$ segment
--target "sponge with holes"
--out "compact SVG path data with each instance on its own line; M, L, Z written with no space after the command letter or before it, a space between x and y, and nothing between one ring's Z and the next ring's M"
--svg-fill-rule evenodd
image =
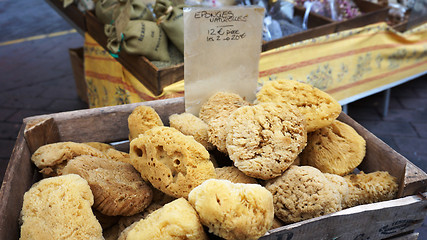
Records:
M198 142L191 136L187 136L172 127L155 127L145 132L131 142L130 147L131 164L140 172L142 177L150 182L156 188L169 195L177 198L182 197L187 198L188 194L192 189L208 179L216 177L214 166L210 160L209 152Z
M257 239L264 235L269 230L273 223L274 214L273 197L270 192L260 185L256 184L233 183L227 180L211 179L205 182L191 191L188 199L199 215L202 224L208 227L210 232L225 239Z

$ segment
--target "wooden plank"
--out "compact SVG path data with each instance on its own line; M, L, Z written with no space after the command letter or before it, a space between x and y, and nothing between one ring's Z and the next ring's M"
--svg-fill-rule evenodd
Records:
M419 196L411 196L384 202L357 206L331 214L284 226L270 231L263 237L259 240L277 240L282 239L291 240L332 239L382 239L394 236L404 232L412 231L422 225L424 218L427 213L427 200Z
M19 239L19 223L18 221L22 205L24 193L30 188L33 183L37 181L37 175L35 175L35 167L30 161L30 157L31 155L24 137L25 124L22 125L18 135L17 140L10 158L8 166L6 170L0 192L0 217L0 239Z
M387 239L390 240L417 240L419 236L419 233L415 232L413 233L412 233L401 235Z
M27 122L50 117L54 119L60 134L60 141L74 141L78 142L89 141L97 141L109 143L128 139L128 130L127 119L129 115L136 106L143 105L150 106L154 108L162 119L162 120L167 126L169 115L173 113L181 113L185 111L184 106L184 97L179 98L151 101L124 105L106 107L91 109L72 111L53 114L36 116L24 119L24 122Z
M30 153L34 153L40 146L51 143L57 142L60 140L58 127L56 125L53 118L39 118L41 119L36 119L27 122L26 127L24 131L24 136L30 151Z

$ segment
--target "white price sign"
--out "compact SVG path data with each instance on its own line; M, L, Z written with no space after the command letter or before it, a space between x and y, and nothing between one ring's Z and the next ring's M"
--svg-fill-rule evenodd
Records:
M218 91L223 91L236 93L252 102L255 98L258 76L258 68L262 42L262 32L264 13L264 9L256 6L209 8L184 8L184 70L186 111L198 115L201 104Z

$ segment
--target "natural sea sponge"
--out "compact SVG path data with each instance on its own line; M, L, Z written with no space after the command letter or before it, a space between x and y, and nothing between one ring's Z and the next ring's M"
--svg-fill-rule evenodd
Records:
M246 101L240 96L237 94L229 92L217 92L208 99L201 107L199 114L199 118L208 123L212 119L216 118L230 115L233 111L241 107L250 105L250 103Z
M361 163L365 156L366 150L366 140L361 136L350 126L338 120L334 120L331 125L322 128L308 134L307 146L300 155L301 163L303 165L309 165L317 168L323 172L335 174L342 176L346 175L354 171L357 166Z
M324 215L342 210L342 203L343 199L340 191L336 189L336 184L332 184L324 174L314 167L306 166L297 166L293 165L279 177L268 181L265 187L273 194L275 215L280 219L286 223L292 223Z
M257 239L264 235L269 230L273 223L274 213L273 198L270 192L260 185L256 184L251 184L233 183L227 180L211 179L206 181L191 191L188 199L199 215L202 224L208 227L210 232L225 239Z
M150 129L156 126L163 126L163 123L161 119L157 113L152 107L146 106L137 106L128 117L129 138L129 142L138 137L138 135L143 133L149 129Z
M234 183L243 183L258 184L257 180L253 178L248 176L242 172L237 168L233 166L227 166L219 168L215 168L216 176L217 174L217 179L221 179L228 180Z
M107 156L105 157L115 160L125 162L129 162L130 155L128 153L117 150L111 145L106 143L98 142L87 142L83 143L86 144L99 150Z
M115 148L111 145L106 143L98 142L84 142L84 144L88 145L97 149L104 153L109 149Z
M106 156L110 159L117 161L128 163L130 163L130 154L125 152L120 151L113 148L112 149L108 149L105 153Z
M61 175L62 169L66 164L70 160L78 156L83 155L88 155L98 157L106 157L104 153L97 149L88 145L83 143L67 142L58 142L55 143L44 145L40 147L35 151L31 157L31 159L38 168L41 169L41 172L46 175L53 176Z
M158 239L164 239L201 240L208 239L200 222L197 213L185 198L180 198L165 205L161 208L155 211L142 220L132 225L129 229L125 230L124 236L120 236L120 239L132 240L136 239L141 240L145 239L149 240Z
M212 178L216 177L214 167L211 161L209 152L191 136L186 136L174 128L166 127L154 127L132 141L130 145L130 152L132 165L140 172L142 177L150 182L154 187L171 196L178 198L183 197L187 198L189 192L194 188L206 180Z
M207 123L190 113L183 113L181 114L172 114L169 118L170 127L174 128L186 135L192 136L208 150L210 150L214 148L212 144L208 140L208 127Z
M228 116L225 116L216 118L210 120L208 124L208 141L214 146L221 152L227 154L226 144L227 130Z
M341 114L341 106L335 99L325 92L306 83L303 83L292 80L275 80L277 81L272 81L265 84L256 95L258 102L272 102L287 103L296 106L306 119L307 123L307 132L311 132L323 127L327 126Z
M230 158L238 169L249 176L265 180L280 176L294 161L306 145L307 137L304 119L295 107L289 105L276 103L261 103L257 105L242 107L234 111L228 120L226 144L228 153Z
M104 158L100 158L89 156L79 156L69 161L63 170L63 174L77 174L87 180L93 193L95 202L93 207L103 214L110 216L122 215L123 216L129 216L141 212L151 203L153 196L152 189L142 179L139 173L131 164Z
M377 172L367 173L361 172L357 174L351 174L343 177L349 185L349 196L345 203L345 208L351 207L364 204L372 203L394 199L397 195L398 187L397 179L385 171L375 171Z
M344 177L335 174L325 173L324 174L324 175L329 182L333 185L333 188L337 190L341 195L342 199L341 204L344 209L345 202L348 200L350 190L349 185Z
M202 106L199 113L199 117L208 124L208 141L220 151L227 154L226 145L226 140L227 132L226 125L228 121L228 116L232 113L237 109L243 106L247 106L251 105L249 102L245 101L242 97L237 94L229 92L218 92L211 96Z
M35 183L24 195L24 199L21 214L23 223L21 227L21 235L20 239L38 239L43 240L50 239L54 240L67 239L85 240L90 239L103 239L101 226L92 211L91 207L94 201L93 196L87 181L74 173L69 175L47 178Z

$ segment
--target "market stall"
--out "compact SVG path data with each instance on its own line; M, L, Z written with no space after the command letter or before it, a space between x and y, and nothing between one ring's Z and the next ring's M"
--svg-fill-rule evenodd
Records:
M128 239L144 237L151 239L168 239L173 237L202 239L417 239L416 229L422 225L427 213L427 174L378 138L342 111L342 105L403 83L427 72L427 23L401 33L382 21L347 28L339 22L313 27L324 31L316 35L292 35L301 40L274 47L266 41L260 46L263 50L253 66L259 66L252 78L254 85L250 90L256 101L234 92L220 91L196 102L200 107L195 115L187 111L189 91L185 92L183 74L184 63L180 62L165 66L160 55L155 60L126 52L121 24L101 28L91 14L85 15L86 27L83 49L69 51L73 59L83 65L73 70L84 72L78 81L79 97L86 92L89 109L27 117L23 120L0 193L0 238L14 239L59 236L79 236L83 239ZM149 36L156 37L155 49L160 46L163 36L156 23L138 23L131 30L137 33L134 39L143 42L147 27L152 27ZM230 9L226 12L238 12L237 23L255 11L256 19L263 19L258 8ZM198 89L215 88L215 78L206 79L214 81L208 86L204 81ZM230 32L242 34L237 27ZM172 7L166 7L166 13L173 12Z
M385 23L378 23L359 28L348 30L298 42L261 53L259 69L259 86L262 86L264 82L283 78L296 80L309 83L329 93L344 105L364 97L387 89L410 80L426 73L427 69L427 57L426 53L427 45L427 23L418 27L402 33L395 30ZM133 97L127 103L135 102L183 94L184 88L183 83L179 81L167 87L161 95L154 95L106 51L88 35L86 35L85 52L86 79L89 89L90 107L96 107L120 104L125 103L119 99ZM103 64L98 64L97 61L105 61L117 67L107 67Z

